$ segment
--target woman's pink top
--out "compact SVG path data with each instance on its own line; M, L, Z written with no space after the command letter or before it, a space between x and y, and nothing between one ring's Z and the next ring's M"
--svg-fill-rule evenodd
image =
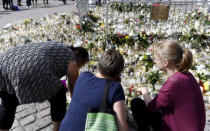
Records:
M179 72L177 72L171 76L164 84L162 88L160 90L158 95L150 102L148 106L149 110L154 112L157 111L161 109L163 115L162 122L162 131L204 131L205 123L205 109L204 102L200 88L199 84L197 82L194 77L191 73L184 74Z

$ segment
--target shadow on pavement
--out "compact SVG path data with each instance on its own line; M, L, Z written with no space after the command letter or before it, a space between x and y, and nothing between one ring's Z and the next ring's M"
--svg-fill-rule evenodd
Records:
M5 10L7 11L0 11L0 16L3 15L7 15L11 13L11 11L7 10L9 11Z

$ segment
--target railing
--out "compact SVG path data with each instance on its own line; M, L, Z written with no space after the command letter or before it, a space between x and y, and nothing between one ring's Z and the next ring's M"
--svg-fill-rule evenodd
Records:
M176 37L172 35L176 32L183 32L183 30L187 32L189 31L188 28L191 29L190 27L186 26L186 22L190 26L194 26L202 32L206 32L210 26L206 27L200 26L202 24L195 20L189 21L185 21L191 18L185 18L188 17L199 17L195 15L200 15L199 11L207 13L210 3L210 1L205 0L199 1L187 1L189 0L183 1L146 1L128 0L125 1L111 1L107 3L106 8L106 39L107 43L110 43L109 36L110 34L117 33L136 35L135 30L137 32L141 31L145 31L151 33L160 33L158 34L164 33L170 35L167 37ZM108 26L113 26L117 27L113 30L110 30ZM159 12L153 8L158 8ZM155 16L159 14L159 19ZM129 29L128 27L133 28L137 29ZM160 11L162 8L162 14ZM198 14L193 14L197 12ZM128 26L126 25L131 24Z

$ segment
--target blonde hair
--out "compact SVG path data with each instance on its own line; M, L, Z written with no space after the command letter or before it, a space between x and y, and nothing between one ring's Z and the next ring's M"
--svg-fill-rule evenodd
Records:
M192 65L193 57L191 51L189 49L185 49L183 50L182 48L177 42L173 41L165 40L167 41L160 42L154 49L154 53L159 56L160 56L160 58L169 60L169 61L174 63L178 71L183 73L187 73L189 69L190 69Z

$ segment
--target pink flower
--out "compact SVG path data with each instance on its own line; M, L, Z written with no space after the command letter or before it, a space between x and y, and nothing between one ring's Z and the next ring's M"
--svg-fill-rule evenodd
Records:
M154 37L153 36L152 34L150 37L151 42L152 41Z
M157 4L153 4L154 7L160 6L160 3L155 3Z
M145 30L144 32L143 30L142 34L146 34Z
M148 51L151 52L153 51L153 48L149 48Z
M76 29L81 29L81 26L78 24L75 25Z

